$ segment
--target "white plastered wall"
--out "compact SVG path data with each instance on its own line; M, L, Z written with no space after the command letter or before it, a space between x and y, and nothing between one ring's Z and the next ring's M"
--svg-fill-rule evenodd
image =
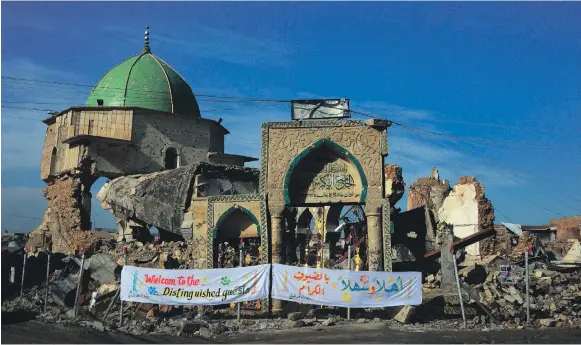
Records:
M454 235L460 238L464 238L470 236L478 231L478 204L476 200L476 193L474 184L467 184L465 185L456 185L452 191L444 201L443 205L438 212L439 219L453 226ZM474 256L480 255L478 242L466 248L467 253Z

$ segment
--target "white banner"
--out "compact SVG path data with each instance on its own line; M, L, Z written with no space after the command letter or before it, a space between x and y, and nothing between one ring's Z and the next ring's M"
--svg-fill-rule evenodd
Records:
M272 298L295 302L319 305L358 308L383 307L407 305L418 305L422 303L422 276L420 272L380 272L319 269L273 264L273 277Z
M169 305L215 305L235 303L261 299L268 297L270 264L236 268L208 269L176 270L142 268L133 266L124 266L121 278L121 299L127 301Z

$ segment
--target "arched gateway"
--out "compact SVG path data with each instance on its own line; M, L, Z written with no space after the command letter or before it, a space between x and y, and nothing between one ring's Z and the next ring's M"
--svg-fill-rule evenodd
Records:
M390 125L389 121L373 119L365 121L343 120L313 120L263 123L262 128L262 141L260 187L269 218L270 261L274 263L294 264L285 260L292 256L287 255L289 246L295 246L299 252L308 244L301 244L299 238L308 232L319 237L317 267L327 266L330 261L329 253L333 253L331 242L335 244L339 236L334 233L330 242L326 237L333 231L342 231L339 225L341 211L344 206L361 205L365 210L367 249L367 266L369 270L391 270L391 245L389 229L389 202L384 196L383 158L388 154L387 129ZM297 229L289 229L285 209L299 208ZM289 240L288 232L297 234L296 241ZM273 309L277 310L279 306L274 300ZM308 217L310 224L305 224Z

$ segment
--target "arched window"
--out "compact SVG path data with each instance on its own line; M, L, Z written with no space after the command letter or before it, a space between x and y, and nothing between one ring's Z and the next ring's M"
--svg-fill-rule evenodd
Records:
M54 175L56 172L56 166L57 154L57 150L55 146L52 150L51 154L50 169L50 175Z
M172 147L166 149L165 153L164 164L165 169L174 169L178 167L179 167L180 163L179 155L176 149Z

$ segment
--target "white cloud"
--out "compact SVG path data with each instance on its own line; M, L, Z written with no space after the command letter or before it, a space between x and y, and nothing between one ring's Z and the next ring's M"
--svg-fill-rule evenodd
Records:
M432 167L438 168L441 179L448 179L452 185L462 176L475 176L482 184L500 187L522 186L529 183L529 179L523 174L504 167L500 164L493 164L475 156L453 148L443 140L414 135L399 128L400 133L389 136L390 154L386 161L402 166L405 179L408 184L419 177L430 176Z
M370 113L378 117L386 117L391 120L408 119L427 119L432 117L433 113L429 111L420 109L414 109L379 101L363 101L361 102L353 101L351 105L353 109L366 113Z

